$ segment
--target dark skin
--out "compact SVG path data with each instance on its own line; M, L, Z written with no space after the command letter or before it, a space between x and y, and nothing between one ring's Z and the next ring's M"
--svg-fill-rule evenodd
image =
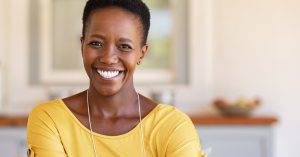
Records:
M139 117L137 95L133 82L133 76L137 63L142 61L147 52L148 46L142 44L142 27L139 18L135 15L119 7L105 7L97 10L90 15L85 35L81 40L82 46L82 55L85 69L90 79L89 94L89 101L93 131L100 134L113 136L126 133L133 129L139 122ZM82 124L89 128L87 109L87 92L84 91L80 93L63 99L64 102ZM140 95L141 112L142 118L149 114L157 105L157 104L144 96ZM118 71L118 75L111 78L104 77L99 71Z

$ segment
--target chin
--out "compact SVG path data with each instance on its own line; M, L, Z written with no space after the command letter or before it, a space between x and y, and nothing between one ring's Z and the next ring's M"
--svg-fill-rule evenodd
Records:
M120 92L120 88L116 87L108 87L106 88L102 86L102 87L95 88L98 94L102 95L103 96L111 96L115 95Z

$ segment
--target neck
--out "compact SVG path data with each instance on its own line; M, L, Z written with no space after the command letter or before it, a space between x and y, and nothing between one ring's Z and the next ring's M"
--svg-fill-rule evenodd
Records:
M90 107L91 111L91 114L97 117L104 118L112 118L126 116L138 116L136 110L137 112L138 107L137 92L136 92L133 87L131 90L127 90L126 92L120 92L114 95L109 96L105 96L98 93L95 89L89 87L88 92L88 103Z

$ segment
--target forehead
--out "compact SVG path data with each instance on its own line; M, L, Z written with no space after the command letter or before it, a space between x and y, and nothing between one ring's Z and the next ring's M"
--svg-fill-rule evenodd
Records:
M130 31L134 31L138 34L140 34L141 33L142 25L140 20L138 16L124 9L119 7L112 6L110 7L100 8L96 10L95 10L91 13L87 22L87 30L85 31L91 31L103 29L106 31L114 30L115 31L119 30Z

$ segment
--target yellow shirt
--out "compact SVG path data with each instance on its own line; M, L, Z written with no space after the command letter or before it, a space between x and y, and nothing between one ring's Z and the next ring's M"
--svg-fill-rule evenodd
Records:
M99 157L143 157L143 146L141 142L140 126L142 122L145 148L147 157L201 157L200 146L199 139L195 128L189 117L182 112L171 106L159 104L148 115L143 118L141 123L129 132L115 136L110 136L94 133L95 146ZM29 149L31 153L30 157L88 157L94 157L94 152L89 129L84 126L74 115L64 103L61 99L44 103L34 108L29 117L27 127L27 140Z

